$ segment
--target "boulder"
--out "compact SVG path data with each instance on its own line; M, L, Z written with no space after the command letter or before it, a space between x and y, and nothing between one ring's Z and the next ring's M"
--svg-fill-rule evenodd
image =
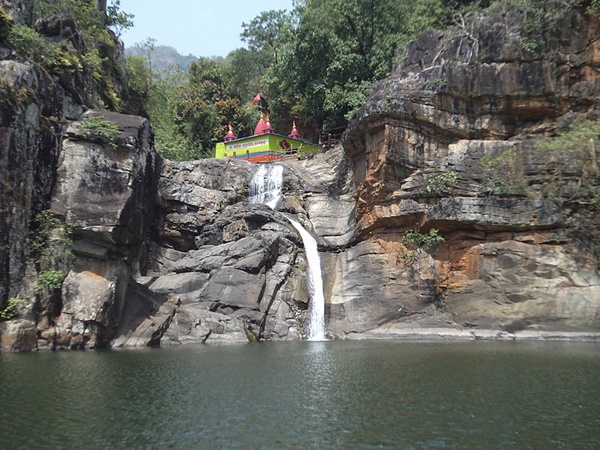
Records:
M64 142L58 169L58 177L52 198L51 209L55 214L64 217L66 225L72 230L74 241L73 252L75 256L74 266L65 278L62 288L64 317L57 318L61 334L67 335L82 325L93 337L93 345L108 345L121 322L123 310L127 300L131 277L139 271L134 262L139 260L150 224L154 216L154 201L161 161L152 148L151 133L146 119L113 113L97 113L90 110L82 119L71 126L68 139ZM103 144L86 140L76 130L88 117L100 116L119 127L120 133L114 140ZM92 345L87 341L81 345Z

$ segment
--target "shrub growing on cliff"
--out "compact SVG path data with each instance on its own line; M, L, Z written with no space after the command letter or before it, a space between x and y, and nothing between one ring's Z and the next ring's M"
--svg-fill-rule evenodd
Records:
M29 236L28 245L34 261L40 268L43 271L58 267L65 270L69 268L74 257L72 250L73 244L70 228L59 218L48 210L43 210L36 216L34 226Z
M401 242L415 246L421 248L425 250L433 246L438 243L444 242L445 239L439 234L439 229L431 228L428 233L424 234L417 230L410 230L406 232L404 237L402 238Z
M26 299L22 297L12 297L14 298L9 298L7 304L5 308L0 310L0 320L9 320L13 319L17 316L18 312L17 310L19 305L25 301Z
M425 251L439 243L444 242L445 238L439 234L439 229L432 228L426 233L422 233L417 230L410 230L406 232L400 242L406 245L410 249L399 257L407 261L413 261L418 258L419 249Z
M120 129L116 124L106 119L102 116L97 116L95 117L91 117L85 120L79 127L77 132L77 136L84 139L93 140L97 140L103 143L114 143L114 140L120 135Z
M10 28L7 38L7 41L11 48L20 54L35 62L44 64L49 61L55 50L53 43L44 38L35 30L27 26L21 25L15 25Z
M591 211L600 211L600 120L593 120L579 119L572 123L568 131L557 137L543 139L537 143L536 150L538 158L546 162L546 174L543 179L541 191L542 196L551 200L561 203L565 202L583 207Z
M36 287L36 292L39 292L45 288L55 289L60 287L68 271L70 270L74 256L72 251L73 243L71 236L71 230L66 226L62 220L46 209L36 216L34 229L30 232L29 246L33 259L39 272Z
M57 269L50 269L52 270L44 271L39 273L36 287L36 291L38 292L45 288L56 289L60 288L65 277L64 271Z
M525 196L527 192L528 182L524 173L524 163L521 151L515 148L504 151L496 156L485 157L480 160L480 165L483 175L483 179L479 189L480 195L505 197L514 196Z
M118 41L108 27L112 27L118 32L132 25L131 15L120 11L118 0L113 2L105 13L97 8L97 2L77 0L36 0L32 5L30 21L28 24L0 25L0 33L5 33L8 45L20 56L37 64L50 73L81 72L87 83L92 84L98 97L93 96L90 100L99 103L95 106L103 106L117 111L120 107L120 101L112 81L123 77L120 65L114 56L118 51ZM40 25L39 18L48 21L64 19L71 18L75 21L70 38L51 36L43 35L44 27ZM84 45L74 46L77 38L83 38ZM0 22L4 22L0 17Z
M12 19L5 11L1 5L0 8L0 42L4 41L8 37L10 30L12 26Z
M426 188L427 192L431 195L437 196L450 195L454 190L456 186L456 183L459 178L458 172L454 171L447 171L435 175L428 179Z
M16 108L20 106L25 105L35 99L35 94L32 89L23 87L19 88L12 85L4 79L0 78L0 97L3 101L0 105L0 112L5 108Z

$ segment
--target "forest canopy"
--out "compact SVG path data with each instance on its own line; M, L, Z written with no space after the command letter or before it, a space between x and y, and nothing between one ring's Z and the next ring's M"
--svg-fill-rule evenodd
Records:
M138 56L128 56L132 88L144 101L138 105L139 113L150 116L155 124L158 147L165 156L172 159L211 157L216 142L222 138L230 122L238 135L250 135L261 111L269 112L274 128L285 135L294 120L308 139L317 140L320 132L344 128L350 115L364 103L366 93L374 82L390 74L393 66L402 56L406 44L424 30L433 27L441 28L451 24L453 15L461 8L481 2L468 1L422 0L405 1L391 0L296 0L293 11L279 10L266 11L244 24L241 37L248 47L234 50L226 58L219 60L200 58L191 64L187 74L177 70L170 74L144 73L139 66L144 63L152 68L151 47L157 45L152 40L139 44ZM258 91L265 100L257 107L247 108Z
M238 136L251 135L261 113L268 113L276 132L287 135L294 120L304 137L317 142L320 133L341 132L354 112L364 104L367 92L375 82L388 76L394 66L402 63L407 43L428 28L441 29L463 23L466 16L479 14L486 8L519 8L529 18L521 40L533 50L539 41L536 29L539 25L552 23L566 7L579 6L593 12L600 10L600 0L296 0L292 11L280 10L265 11L244 23L241 37L247 47L234 50L224 58L211 59L186 57L167 68L156 57L162 50L164 60L173 56L173 49L158 45L152 38L137 44L135 51L128 54L126 72L111 56L118 45L118 33L132 25L133 16L120 10L120 0L113 0L106 11L99 11L94 0L40 0L35 3L29 23L15 23L0 8L0 39L23 56L55 74L68 73L89 79L94 84L98 100L88 105L150 117L155 131L157 147L165 157L176 160L194 159L212 156L216 142L222 139L230 122ZM55 42L39 32L41 20L56 14L68 15L76 21L85 40L85 50L77 49L69 42ZM248 107L258 92L263 100L256 106Z

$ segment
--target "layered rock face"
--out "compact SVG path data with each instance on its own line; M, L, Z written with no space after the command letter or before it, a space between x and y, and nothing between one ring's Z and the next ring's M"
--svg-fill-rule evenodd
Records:
M166 162L159 184L160 210L149 248L147 273L138 280L152 297L165 296L172 308L153 313L138 325L122 331L114 342L116 346L146 345L159 342L163 345L173 343L226 341L302 339L310 297L306 277L307 262L301 238L287 218L292 216L319 238L321 247L332 249L347 246L354 230L354 201L352 197L352 175L349 162L342 149L337 150L303 161L288 160L277 163L283 166L282 198L275 210L265 205L249 203L249 185L258 166L243 161L215 160L176 163Z
M68 259L71 251L66 245L52 256L49 248L42 249L42 240L56 241L58 230L50 231L49 224L40 222L40 213L50 210L53 190L58 186L60 160L62 182L70 177L69 186L63 186L61 213L71 213L67 227L87 227L78 214L86 209L77 205L99 198L86 196L89 191L111 188L123 193L119 198L131 208L136 203L128 201L126 191L135 191L137 195L147 188L146 174L153 169L138 166L144 161L135 161L140 155L153 153L148 123L139 118L130 120L121 115L113 119L123 127L116 147L100 145L82 145L67 137L67 128L71 122L79 120L90 105L101 103L102 93L91 71L56 67L49 73L47 69L23 57L0 40L0 303L3 319L18 318L0 323L1 350L29 350L39 347L53 346L58 335L55 320L65 309L59 287L62 280L58 268L45 267L50 259ZM84 38L76 23L71 18L52 16L35 21L36 31L49 40L70 47L80 54L87 50ZM33 1L1 1L0 5L12 18L15 24L32 23ZM115 249L142 228L147 229L148 215L131 211L132 220L125 227L118 227L118 238L111 244ZM103 81L109 81L117 93L121 86L116 63ZM119 206L111 204L109 223L121 220ZM156 189L150 188L144 203L153 204ZM122 48L115 44L114 62L122 58ZM96 205L94 223L105 219ZM78 235L75 241L79 250L86 245ZM129 254L130 249L119 249L114 251ZM77 161L74 166L69 166L71 156ZM69 340L65 338L60 345L69 346ZM158 161L151 157L152 164L157 165ZM126 243L138 241L139 236ZM113 175L117 175L115 180L109 181Z
M179 162L165 161L154 151L149 123L141 117L87 110L73 85L57 82L27 62L0 60L0 70L11 79L0 107L0 168L3 204L0 225L0 306L7 307L9 298L21 301L16 319L0 322L1 350L71 349L270 339L303 339L310 299L307 279L307 261L301 237L287 218L298 220L317 240L324 272L327 332L335 338L392 338L396 337L489 338L600 337L600 281L597 248L600 244L597 204L564 199L565 184L546 185L563 161L538 150L540 137L563 133L578 117L598 118L600 47L596 37L600 23L580 10L570 10L543 34L536 52L527 51L523 41L525 17L512 11L444 32L428 31L409 46L405 64L374 87L365 104L353 118L340 146L306 159L286 159L276 163L283 166L282 198L275 209L248 202L250 182L258 166L228 159ZM560 182L598 184L598 151L591 147L588 167L560 167ZM35 252L36 214L48 208L62 223L46 236L46 250ZM94 117L115 125L119 133L111 138L83 131ZM62 268L64 280L41 279L56 273L49 268Z
M515 154L529 189L538 190L548 169L548 157L534 150L536 139L560 131L578 115L594 117L600 86L599 67L598 19L571 9L549 30L545 30L536 53L524 49L523 29L525 18L513 11L483 19L480 23L442 32L429 31L409 45L406 63L374 87L366 104L354 118L346 134L344 147L353 162L357 191L359 244L339 260L332 295L332 326L350 334L372 329L371 333L411 334L418 327L455 329L457 335L490 336L560 330L598 331L600 327L600 280L591 243L597 240L597 214L538 195L526 197L524 191L499 196L482 188L488 181L480 162ZM434 228L446 240L426 252L419 250L416 258L407 258L406 231L418 230L424 234ZM453 177L446 190L436 190L435 182L450 173ZM374 316L373 301L382 306Z
M108 344L120 325L130 289L136 289L131 277L143 270L146 240L150 224L154 217L157 183L161 167L161 160L153 148L148 120L140 117L104 112L101 117L117 125L120 131L114 144L108 145L86 140L77 140L77 130L81 123L75 121L69 130L71 138L64 142L58 168L58 176L52 199L51 210L60 217L64 217L66 225L72 229L74 262L61 287L62 308L60 316L54 319L54 329L44 331L45 336L53 333L49 346L75 348ZM100 115L89 111L82 119Z
M24 222L20 224L21 251L28 254L8 261L20 261L21 278L4 285L18 291L22 304L19 313L20 319L7 323L0 336L3 350L31 350L35 348L74 349L108 345L122 321L128 292L136 287L132 278L145 263L145 240L154 215L156 193L161 161L152 144L149 122L144 118L113 113L88 111L81 119L100 116L114 124L120 131L111 144L82 139L78 132L81 121L74 121L67 131L67 138L61 141L60 154L57 163L46 166L48 185L33 180L21 188L41 203L45 199L35 191L47 186L49 202L37 208L48 205L51 212L69 231L69 237L60 246L43 241L43 256L35 256L35 232L29 231L29 222L36 210L27 204L14 208L13 217L22 217ZM69 260L62 269L67 275L56 282L44 282L44 275L57 274L56 260ZM57 230L52 230L48 240L56 242Z

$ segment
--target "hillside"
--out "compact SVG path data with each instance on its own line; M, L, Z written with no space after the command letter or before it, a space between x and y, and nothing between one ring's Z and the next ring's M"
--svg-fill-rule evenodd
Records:
M196 56L190 54L186 56L179 54L175 48L163 45L152 45L147 48L141 46L125 47L125 56L132 56L143 57L149 61L149 65L153 71L159 74L167 74L176 71L181 71L186 72L189 68L190 64L198 59Z
M309 260L301 236L288 219L292 217L316 238L324 272L326 329L330 337L341 339L600 339L600 238L598 220L600 209L599 128L600 110L600 18L583 2L561 3L560 15L549 1L546 9L533 11L529 3L495 2L486 10L477 9L462 15L453 27L426 31L406 46L406 59L374 85L350 120L340 145L308 158L282 159L282 197L274 209L247 201L257 166L241 159L166 160L156 151L150 120L127 114L127 85L121 46L107 27L83 28L88 15L107 25L102 4L85 3L87 15L78 19L58 15L32 21L32 11L3 0L0 20L0 182L2 186L0 232L0 344L3 352L223 342L303 339L312 299L306 276ZM192 71L197 78L214 67L205 61ZM199 112L192 100L188 111ZM201 85L208 90L220 83Z

